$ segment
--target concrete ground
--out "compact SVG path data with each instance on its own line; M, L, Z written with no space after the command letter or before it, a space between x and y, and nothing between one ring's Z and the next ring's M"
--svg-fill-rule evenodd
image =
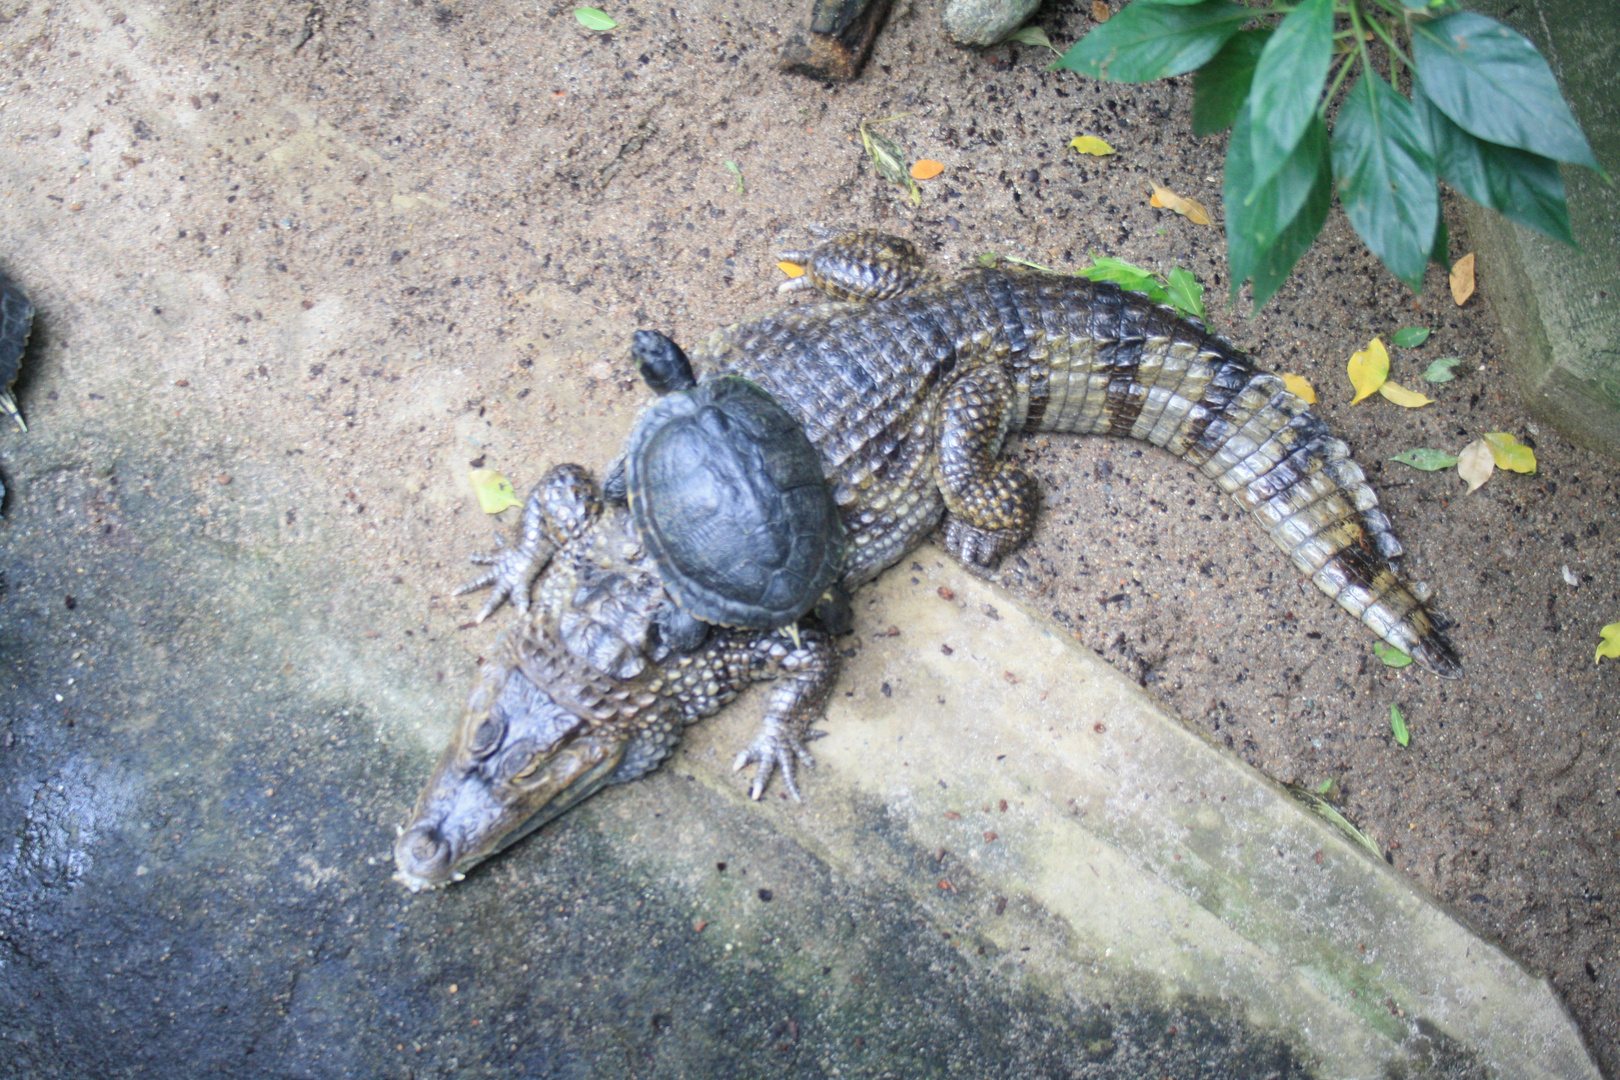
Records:
M387 881L389 843L448 730L493 628L466 628L478 601L448 595L491 532L465 482L475 462L527 484L550 462L608 460L646 396L623 364L630 331L655 326L683 341L775 303L774 251L803 244L808 223L884 228L914 237L947 272L993 250L1065 269L1104 253L1163 270L1186 265L1210 289L1211 324L1272 369L1305 374L1321 392L1320 412L1355 448L1453 632L1468 674L1452 683L1382 667L1362 630L1316 594L1184 464L1133 443L1045 438L1013 446L1044 484L1043 526L1000 583L1218 745L1277 780L1331 793L1404 878L1548 979L1607 1075L1620 1075L1620 965L1609 909L1620 889L1615 736L1620 663L1592 664L1598 626L1620 619L1616 468L1521 413L1487 303L1453 306L1437 270L1416 300L1365 252L1337 213L1296 277L1255 320L1226 309L1222 237L1146 204L1153 181L1218 207L1222 141L1190 138L1186 80L1137 88L1085 83L1020 45L967 54L944 44L931 6L899 6L861 83L828 87L777 74L770 51L800 16L763 3L612 8L618 31L588 34L564 5L388 3L156 5L8 0L0 10L0 259L42 312L18 396L31 431L0 436L4 480L0 844L0 1038L37 1075L292 1075L673 1075L699 1061L711 1075L1134 1075L1208 1036L1230 1050L1209 1075L1309 1075L1313 1062L1249 1015L1084 1001L1001 951L984 909L943 913L914 890L845 871L808 816L842 814L835 740L860 736L836 712L807 811L745 806L695 744L673 769L596 799L452 891L411 899ZM1421 350L1395 350L1394 377L1410 385L1434 356L1461 356L1464 375L1415 413L1376 399L1351 408L1343 361L1370 337L1414 324L1436 329ZM1536 445L1536 476L1498 475L1479 491L1385 461L1413 445L1451 449L1494 430ZM946 163L917 207L871 174L854 131L881 117L909 154ZM918 874L947 881L962 839L922 849L873 800L870 831ZM1396 1003L1390 1013L1438 1048L1403 1064L1411 1075L1478 1075ZM1028 904L1032 939L1064 942L1076 924ZM1083 13L1063 9L1039 20L1060 46L1086 30ZM1121 151L1103 162L1065 149L1075 134L1100 134ZM969 784L960 813L978 812L977 763L929 782ZM1394 921L1373 950L1407 949L1412 925ZM1469 249L1457 205L1447 202L1455 255ZM1409 718L1410 746L1390 737L1390 704Z

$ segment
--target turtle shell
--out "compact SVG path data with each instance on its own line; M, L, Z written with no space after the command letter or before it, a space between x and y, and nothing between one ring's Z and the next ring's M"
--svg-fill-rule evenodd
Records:
M631 435L626 458L628 504L643 542L657 563L667 592L694 617L718 625L764 629L791 624L810 609L840 574L846 536L817 453L797 421L761 387L739 376L723 375L659 398L642 413Z

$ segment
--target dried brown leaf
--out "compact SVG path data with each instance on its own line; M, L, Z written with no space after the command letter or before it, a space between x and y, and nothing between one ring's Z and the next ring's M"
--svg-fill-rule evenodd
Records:
M1490 445L1485 439L1479 439L1465 447L1458 455L1457 470L1459 474L1469 485L1468 492L1472 493L1487 481L1495 469L1495 465Z
M1450 290L1456 304L1461 307L1475 292L1475 256L1473 252L1461 257L1452 267L1449 276Z
M1170 189L1154 184L1150 202L1151 206L1170 209L1197 225L1208 226L1212 224L1207 209L1196 200L1179 195Z

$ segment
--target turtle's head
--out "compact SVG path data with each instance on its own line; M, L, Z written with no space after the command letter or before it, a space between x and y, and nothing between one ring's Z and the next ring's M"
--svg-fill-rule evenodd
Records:
M514 666L487 664L484 676L434 774L420 796L409 824L401 829L395 845L396 879L414 892L459 881L471 867L554 818L612 781L631 739L624 731L596 729L557 703Z
M656 394L662 395L692 388L696 382L689 360L682 350L667 336L655 331L639 330L634 333L631 354L643 379Z

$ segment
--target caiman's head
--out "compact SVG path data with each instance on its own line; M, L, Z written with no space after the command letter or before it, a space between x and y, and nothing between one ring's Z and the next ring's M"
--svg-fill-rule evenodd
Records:
M529 502L520 554L538 552L533 562L547 563L536 589L535 610L502 634L443 756L395 844L396 878L414 892L458 881L473 865L510 845L609 784L634 778L656 765L674 745L681 725L660 711L657 680L640 678L670 652L667 598L621 503L605 508L595 483L578 465L560 465L547 472ZM512 579L513 590L528 591L528 573Z
M640 553L625 550L625 512L604 515L596 483L577 465L559 465L546 474L531 498L525 519L523 548L539 563L551 562L540 595L572 597L562 620L565 647L545 648L519 625L499 639L496 660L486 665L457 730L395 844L396 878L415 892L459 880L471 866L505 848L614 780L635 737L621 725L612 724L584 683L547 668L548 656L575 656L594 671L625 678L639 670L648 609L661 594L655 583L632 587L621 572L623 560ZM587 548L594 556L584 561L605 579L601 584L581 579L573 568L578 560L553 554ZM526 595L531 574L519 573L507 586Z
M632 739L621 730L594 728L555 701L514 666L489 664L459 728L418 801L410 824L401 830L395 846L396 879L415 892L460 880L469 868L531 832L611 782Z

